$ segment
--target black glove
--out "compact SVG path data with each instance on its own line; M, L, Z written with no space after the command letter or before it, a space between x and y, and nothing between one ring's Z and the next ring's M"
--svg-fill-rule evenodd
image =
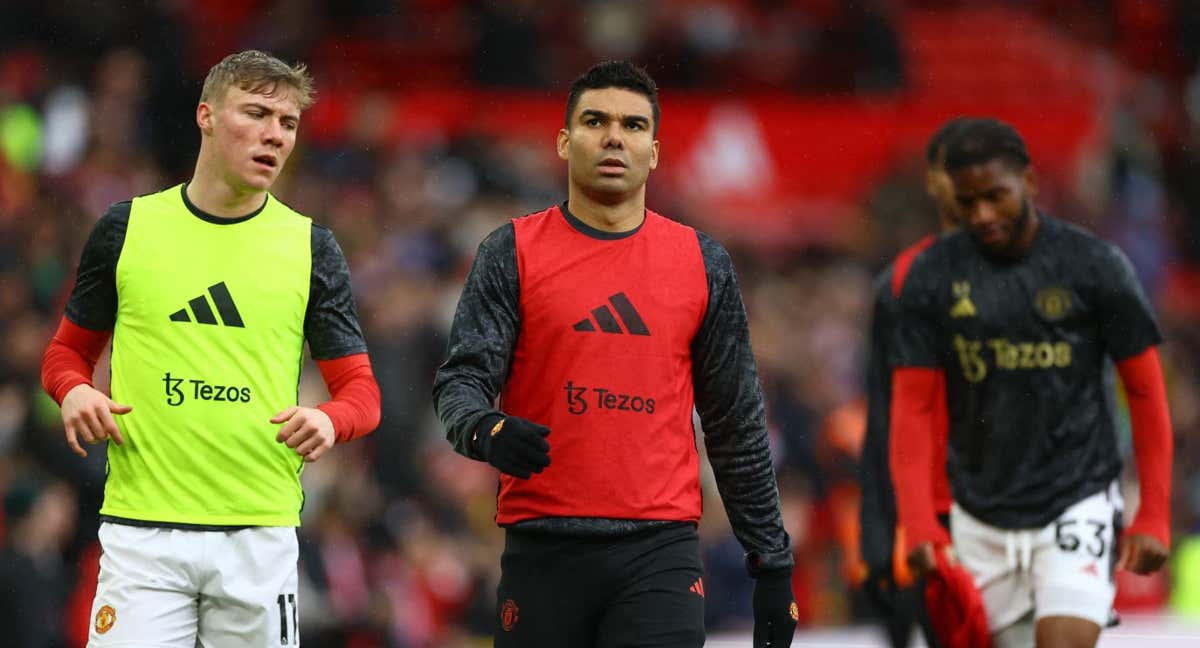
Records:
M781 648L790 646L798 617L798 609L791 589L791 574L788 570L764 574L758 577L754 588L753 601L754 625L753 648Z
M502 472L517 478L528 479L532 473L539 473L550 464L549 444L545 437L550 433L549 428L518 417L509 417L498 419L492 415L482 421L475 437L475 449L491 464Z
M862 584L862 589L865 595L883 616L892 616L896 603L897 586L892 575L892 569L890 565L882 565L871 569Z

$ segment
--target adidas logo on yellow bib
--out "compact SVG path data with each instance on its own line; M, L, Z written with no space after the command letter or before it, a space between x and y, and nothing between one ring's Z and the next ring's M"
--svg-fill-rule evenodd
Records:
M208 294L220 315L222 323L226 326L244 328L244 323L224 281L208 287ZM218 323L206 296L202 294L188 301L188 307L182 308L170 315L169 319L174 322L189 322L193 321L189 313L189 308L197 323L214 325Z

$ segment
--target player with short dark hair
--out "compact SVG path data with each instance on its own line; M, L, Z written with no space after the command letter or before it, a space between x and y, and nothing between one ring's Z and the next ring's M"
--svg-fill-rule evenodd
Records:
M865 589L880 610L891 645L898 647L909 645L914 625L921 624L929 643L933 641L923 614L921 583L914 584L903 558L906 554L904 532L897 528L895 493L888 464L889 414L891 398L891 372L889 344L894 326L896 302L914 260L935 241L937 235L929 235L904 250L875 280L867 375L867 425L859 471L862 494L860 517L862 558L869 569ZM934 204L940 230L946 233L958 225L953 185L944 167L946 141L966 123L967 118L955 118L944 123L930 138L926 147L925 189ZM935 435L935 453L942 461L932 461L936 513L941 518L949 514L950 494L944 468L944 432ZM938 418L938 425L946 425L944 406Z
M566 125L558 134L557 153L568 165L568 202L506 223L484 239L465 284L452 327L448 356L433 386L436 410L456 451L470 458L489 462L501 471L496 521L507 531L495 621L496 646L625 646L690 647L704 645L704 588L697 530L702 501L692 409L699 410L709 458L735 535L745 548L747 569L756 580L753 605L755 647L789 645L798 612L791 591L792 554L780 515L778 492L768 449L763 399L749 339L747 320L730 257L715 240L645 208L646 179L659 160L657 92L649 75L625 61L597 64L571 86Z
M657 137L661 117L657 85L644 70L635 66L615 65L597 65L574 80L569 87L564 119L565 127L569 129L571 125L570 121L582 94L588 90L599 90L607 88L622 88L643 95L650 104L652 126L651 136Z
M64 318L45 352L41 377L46 391L61 405L67 443L85 457L82 445L111 440L99 538L103 548L89 646L298 646L296 530L304 498L299 477L305 463L318 460L334 445L368 433L378 424L380 400L355 310L347 264L333 234L283 204L268 192L294 147L302 111L312 103L312 82L303 65L291 66L265 53L251 50L228 56L211 69L195 113L202 141L191 181L111 206L96 225L85 247ZM297 406L297 389L306 341L333 398L315 408ZM111 337L111 398L91 386L95 363Z
M948 469L954 501L950 517L954 551L981 590L992 635L998 646L1027 645L1034 640L1018 630L1029 619L1038 646L1093 646L1108 618L1114 594L1113 571L1124 567L1143 574L1158 570L1167 558L1172 437L1157 348L1162 338L1151 308L1126 257L1112 244L1033 208L1037 183L1023 139L1012 127L991 118L972 121L949 141L946 158L964 228L939 239L914 262L901 295L894 345L891 462L900 519L913 549L908 560L919 572L932 568L936 549L951 541L935 519L930 492L931 428L937 399L945 399L949 409ZM1113 427L1114 417L1103 374L1106 355L1114 360L1128 396L1141 496L1137 517L1122 535L1122 501L1117 482L1121 467Z

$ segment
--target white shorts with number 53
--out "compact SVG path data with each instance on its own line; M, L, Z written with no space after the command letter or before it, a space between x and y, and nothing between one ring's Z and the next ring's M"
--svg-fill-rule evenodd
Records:
M1015 622L1032 610L1036 619L1052 616L1068 616L1091 620L1103 628L1108 620L1115 593L1113 570L1115 565L1114 542L1114 523L1124 507L1117 482L1110 487L1078 502L1069 508L1055 521L1040 529L1003 529L986 524L954 505L951 511L951 529L954 548L961 563L973 576L988 613L989 627L993 633Z

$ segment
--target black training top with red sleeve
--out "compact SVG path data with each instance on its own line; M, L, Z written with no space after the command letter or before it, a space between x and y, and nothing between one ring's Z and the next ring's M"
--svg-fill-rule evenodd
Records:
M448 356L433 384L435 407L457 452L481 460L471 438L503 412L550 427L551 466L527 480L501 475L496 522L502 525L565 534L617 534L667 522L698 521L701 515L699 464L692 418L694 405L700 414L708 455L735 534L746 550L751 572L789 567L793 563L779 508L778 492L768 450L763 398L750 345L746 315L730 258L713 239L648 210L640 228L619 234L595 230L571 215L565 204L516 219L493 232L482 242L461 296L451 332Z
M1028 252L1017 260L1001 260L984 255L965 230L944 235L915 261L902 291L893 347L894 365L900 368L944 368L950 424L948 467L954 500L972 515L1001 528L1036 528L1051 522L1070 505L1105 488L1121 470L1113 426L1114 414L1103 376L1106 354L1119 363L1147 351L1161 342L1161 334L1149 304L1126 257L1117 248L1078 227L1041 214L1041 223Z
M903 250L892 264L877 276L873 285L874 300L866 375L867 421L859 469L861 491L860 522L860 549L863 559L874 574L894 574L894 560L897 550L897 516L893 478L889 465L889 447L890 411L892 391L890 347L896 322L897 301L913 263L937 238L931 234ZM927 430L933 451L930 478L931 492L926 496L934 498L933 510L939 514L948 514L951 504L950 488L946 477L945 464L947 416L944 398L939 400L932 429ZM906 555L907 542L901 539L900 556Z

